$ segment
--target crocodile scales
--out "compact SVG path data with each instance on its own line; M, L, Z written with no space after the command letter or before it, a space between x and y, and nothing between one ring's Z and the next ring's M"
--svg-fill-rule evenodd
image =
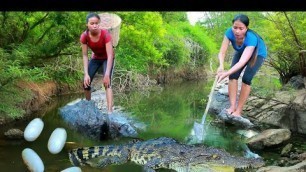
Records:
M226 171L233 171L236 169L255 169L264 165L264 161L260 158L249 158L232 155L224 150L202 145L189 145L181 143L172 138L164 137L159 137L161 138L152 139L145 141L138 141L125 144L115 145L108 145L88 147L77 148L69 151L69 158L72 164L77 166L87 165L98 168L102 168L114 164L123 164L129 162L133 162L139 165L142 165L145 172L153 172L159 169L171 169L180 172Z

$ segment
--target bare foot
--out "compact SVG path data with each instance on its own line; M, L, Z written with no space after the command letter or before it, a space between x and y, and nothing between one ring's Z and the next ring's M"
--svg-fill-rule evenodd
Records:
M232 114L235 110L231 108L227 108L229 109L226 109L226 111L228 114Z
M238 112L236 111L230 114L233 116L240 117L242 115L240 113L236 113Z

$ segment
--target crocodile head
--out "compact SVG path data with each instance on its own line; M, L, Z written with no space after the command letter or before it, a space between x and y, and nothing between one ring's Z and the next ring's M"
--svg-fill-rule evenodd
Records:
M216 172L224 172L231 171L231 172L239 170L245 171L249 171L253 169L257 169L265 165L265 163L261 157L255 158L248 158L240 156L236 156L229 153L224 150L211 147L203 146L193 146L189 145L187 150L180 153L181 157L180 163L177 163L178 161L171 163L171 168L179 172L183 171L202 172L200 171L211 172L209 171Z

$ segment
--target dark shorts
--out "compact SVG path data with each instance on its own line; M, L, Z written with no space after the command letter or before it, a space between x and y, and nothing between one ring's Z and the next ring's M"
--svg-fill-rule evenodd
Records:
M264 61L265 61L265 58L261 56L258 56L254 65L252 66L249 64L251 63L253 56L246 65L239 70L229 76L229 79L238 79L240 75L244 68L245 68L244 74L243 74L242 78L242 82L248 85L251 85L252 81L253 78L258 71L261 66L262 66ZM233 56L231 67L235 65L239 61L242 54L235 52L234 57Z
M104 76L106 70L107 64L107 58L106 60L92 59L89 61L88 69L88 73L90 77L92 83L92 81L95 75L98 71L99 70L100 72L100 70L102 65L102 75ZM111 68L110 75L110 88L111 86L111 81L113 73L113 71L115 60L114 60ZM87 90L91 90L91 88L89 85L86 89L83 84L84 89Z

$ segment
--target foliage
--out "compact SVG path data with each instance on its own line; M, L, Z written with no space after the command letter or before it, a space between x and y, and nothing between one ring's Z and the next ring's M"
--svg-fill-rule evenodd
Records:
M18 118L22 117L25 113L25 110L21 108L20 104L21 105L25 99L29 98L31 94L29 90L22 89L16 85L17 84L13 82L11 83L10 83L0 87L0 98L6 101L1 101L0 108L0 116L4 116L12 118ZM22 90L24 91L19 91Z
M306 62L299 58L299 51L305 49L306 41L302 38L304 38L305 22L306 22L305 17L306 14L303 12L275 12L273 13L266 13L266 18L269 22L269 33L266 33L266 37L268 38L269 56L269 64L278 71L282 83L285 84L289 81L291 77L300 74L305 75L303 69L301 69L300 65Z
M185 41L184 36L179 28L180 27L173 27L173 25L167 24L165 26L167 30L167 33L165 37L165 44L168 45L166 50L164 54L164 57L170 65L180 66L183 64L188 63L190 54L191 54L191 50L187 48Z
M164 23L168 23L175 22L173 23L182 22L188 22L187 13L185 12L179 12L175 11L177 12L160 12L161 15Z
M162 41L165 33L165 29L163 27L163 22L160 14L156 12L121 12L119 14L123 22L121 27L120 36L120 46L116 50L116 57L120 58L116 64L120 68L121 68L138 72L145 74L148 70L150 66L154 65L159 66L167 65L166 61L162 58L163 50L159 47L163 44Z
M210 53L216 53L216 48L214 42L206 34L204 30L200 26L192 27L187 21L186 13L178 12L163 12L159 13L155 12L122 12L117 14L122 18L123 23L121 27L120 41L120 45L116 50L116 55L118 57L116 64L120 68L139 72L143 74L149 73L152 74L157 73L161 69L166 69L172 66L181 67L179 66L189 65L192 67L201 66L210 59Z
M79 36L79 31L83 24L80 19L84 13L60 12L2 12L0 18L2 29L0 32L1 39L0 44L1 47L14 55L13 59L17 59L22 61L21 65L35 66L44 61L45 59L55 57L61 54L63 50L69 46L71 42L75 42L77 37ZM22 55L23 57L19 59Z
M174 28L173 25L167 25L168 37L168 44L173 46L167 51L167 57L172 64L176 65L188 64L191 66L202 66L210 60L212 54L216 53L216 45L212 40L201 27L197 26L192 27L189 23L183 22L176 23Z
M7 67L9 64L7 59L8 59L10 55L7 53L1 48L0 49L0 75L3 77L0 77L0 90L2 86L7 84L8 83L12 80L14 80L14 78L13 78L8 74L7 73Z

